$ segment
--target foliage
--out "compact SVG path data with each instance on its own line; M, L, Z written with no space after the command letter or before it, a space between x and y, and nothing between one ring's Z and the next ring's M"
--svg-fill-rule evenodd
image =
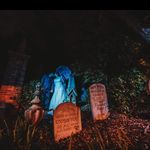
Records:
M107 80L107 76L105 75L101 69L96 69L95 67L87 65L80 64L78 63L74 63L76 64L72 64L72 69L76 78L81 80L82 84L89 85L93 83L101 82L102 83L106 84Z
M72 69L74 73L76 85L76 91L77 89L78 98L76 99L80 100L77 102L84 107L81 108L81 110L90 110L89 104L90 99L89 92L89 86L95 83L102 83L106 85L107 85L107 77L103 72L101 69L97 69L93 66L87 65L89 66L82 64L82 65L78 63L74 64L72 64ZM83 97L83 93L84 94L85 98L86 97L84 101L82 101L81 94ZM86 93L84 93L83 92L83 87L85 91L84 92L86 91Z
M100 70L92 68L87 67L82 65L75 64L71 66L74 73L76 80L77 78L76 82L80 82L77 86L78 94L80 94L80 90L83 84L85 84L87 88L87 90L92 83L97 83L99 82L105 84L108 93L109 105L110 107L114 107L120 111L124 113L128 113L132 114L132 112L136 110L138 106L138 104L142 103L144 100L143 94L145 91L146 78L144 74L138 69L137 68L133 68L117 76L116 75L112 77L110 81L108 82L107 78L109 77ZM28 108L28 103L32 100L34 91L35 91L35 86L38 81L34 80L25 85L23 89L23 93L21 98L20 101L19 101L24 108Z
M33 93L35 92L36 84L40 81L36 80L32 80L34 81L30 81L30 82L25 84L23 87L22 94L20 98L19 100L18 98L18 103L20 104L23 109L27 109L29 106L30 101L33 99Z
M144 74L139 70L137 68L133 68L123 74L122 74L118 76L113 77L110 83L109 84L108 92L109 94L110 103L115 104L115 106L118 106L118 108L121 112L126 113L131 113L135 110L136 110L139 102L140 104L143 100L143 93L147 91L145 91L146 78Z
M4 123L2 121L1 124L2 125L4 124L4 127L0 127L1 132L0 139L1 140L5 139L5 141L4 141L7 146L6 142L7 144L7 142L11 144L12 144L14 149L24 149L29 150L31 147L33 140L33 138L36 132L36 128L33 126L28 124L24 119L19 116L18 116L17 120L16 120L14 125L12 122L11 127L12 128L8 127L8 126L6 121L4 119Z
M35 128L34 126L30 125L22 118L19 115L16 121L11 119L12 122L6 121L0 121L0 146L4 147L3 149L19 150L40 149L38 150L45 149L53 149L51 150L60 149L90 149L88 150L98 149L105 150L110 149L114 150L115 149L134 149L139 146L146 145L146 147L149 147L149 121L137 118L129 117L128 115L112 112L109 118L105 120L101 121L93 122L92 117L89 112L82 112L82 123L83 127L82 131L67 138L60 140L57 144L54 140L53 129L53 125L49 123L49 120L44 120Z
M136 68L133 68L129 70L114 76L110 76L112 77L110 79L109 75L104 74L102 70L98 69L96 69L93 67L85 65L81 65L77 64L73 64L71 69L73 70L75 76L76 86L77 92L79 97L81 94L81 89L84 84L88 91L88 89L91 84L96 83L102 83L106 86L109 103L109 106L114 108L124 113L128 113L132 114L137 108L140 104L145 102L144 92L145 93L146 93L145 89L146 85L146 78L143 72ZM19 100L19 102L24 109L26 109L29 107L29 103L33 98L33 94L35 90L35 85L37 84L38 80L33 80L26 84L23 88L23 92L21 97ZM88 96L87 103L82 104L80 103L83 107L89 104L89 93ZM108 76L109 77L109 81L108 78ZM80 98L81 97L77 98L80 99Z
M93 83L101 83L105 84L107 91L108 98L110 107L116 107L114 108L124 113L128 113L132 114L143 101L144 104L145 100L145 95L143 94L147 92L145 90L146 84L146 77L144 73L139 70L139 69L134 67L129 70L116 74L113 76L109 76L109 74L104 73L99 69L94 69L91 67L84 66L77 64L73 65L73 67L75 73L75 77L79 77L77 78L82 81L80 82L81 86L84 82L88 90L88 87ZM77 88L81 88L79 85ZM108 79L109 77L109 81Z

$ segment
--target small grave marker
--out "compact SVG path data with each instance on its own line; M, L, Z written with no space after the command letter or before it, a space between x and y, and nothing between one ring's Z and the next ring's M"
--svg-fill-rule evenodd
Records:
M95 84L91 85L89 89L90 93L90 99L92 112L94 121L98 120L102 120L106 119L109 115L108 104L107 98L106 89L104 85L100 83Z

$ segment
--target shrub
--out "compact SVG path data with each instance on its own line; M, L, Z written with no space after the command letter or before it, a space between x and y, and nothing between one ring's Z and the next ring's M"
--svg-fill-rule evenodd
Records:
M81 101L81 90L83 86L87 89L88 93L87 101L82 103L82 102L79 104L84 105L89 104L89 99L90 99L88 90L90 85L94 83L102 83L106 86L109 103L109 106L118 110L123 113L128 113L132 114L138 107L141 103L145 102L144 92L145 94L146 92L146 76L140 70L136 68L132 68L129 70L121 74L117 75L114 76L110 78L109 75L104 74L102 70L98 69L94 69L94 67L90 67L82 65L76 64L72 65L72 67L74 73L76 85L76 87L78 95L78 100ZM29 103L33 98L33 94L35 91L35 85L40 81L36 80L33 80L26 84L23 88L22 96L19 100L19 102L24 109L26 109L29 107ZM108 78L109 76L109 81L107 80Z
M137 107L139 102L140 104L143 100L143 93L144 93L146 89L145 90L146 79L145 75L139 70L137 68L133 68L123 74L120 75L112 78L109 84L109 88L108 88L110 103L115 106L118 106L118 110L119 110L124 113L132 113Z
M89 86L95 83L102 83L106 85L107 83L107 77L101 69L97 69L95 68L99 66L88 66L83 64L75 63L77 64L72 64L72 69L74 73L76 85L77 92L78 94L78 98L76 99L78 99L80 104L83 105L89 104L89 98L90 100L89 93ZM86 100L82 101L81 98L82 100L81 95L83 94L87 94L83 96L87 97L86 98ZM83 93L83 88L84 90L85 93Z
M20 98L19 97L18 102L23 109L25 109L29 108L30 101L34 98L33 92L34 94L36 86L36 84L40 81L36 80L32 80L34 81L30 81L30 82L25 84L23 87L22 94Z
M80 83L80 86L77 86L77 88L82 88L83 83L85 84L87 89L88 89L91 84L96 83L102 83L106 86L109 103L109 106L118 110L122 112L123 113L128 113L133 114L131 113L136 111L135 110L141 105L138 105L145 102L145 97L144 93L146 93L146 77L144 73L142 72L137 68L132 68L129 70L114 76L109 76L109 74L104 74L100 69L96 69L81 65L77 64L79 65L75 64L77 65L73 65L73 69L75 76L80 82L78 81L76 81ZM89 96L87 102L87 104L89 100ZM109 77L109 81L108 79Z
M72 67L72 69L74 73L76 79L79 79L82 84L85 84L89 86L90 85L93 83L97 83L100 82L104 84L107 84L107 77L101 69L96 68L92 66L88 66L79 64L77 63L78 64L73 64Z

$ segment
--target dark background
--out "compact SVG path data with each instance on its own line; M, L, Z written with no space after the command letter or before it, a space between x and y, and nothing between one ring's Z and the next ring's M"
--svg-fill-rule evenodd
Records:
M23 39L26 39L26 45L27 49L26 53L31 56L28 64L26 76L26 81L34 79L39 79L44 73L49 72L53 72L60 65L65 65L69 66L73 63L78 62L83 63L87 65L93 63L97 63L93 60L97 53L101 54L103 51L104 44L107 39L114 40L112 39L120 34L127 34L131 37L143 41L141 42L146 42L141 36L139 31L144 24L144 27L149 20L149 18L145 18L149 15L149 11L143 10L1 10L0 13L0 66L1 78L7 63L7 54L8 50L17 49L18 46ZM116 50L109 49L107 53L115 53L116 55ZM114 62L115 59L110 61ZM117 50L119 52L119 46Z

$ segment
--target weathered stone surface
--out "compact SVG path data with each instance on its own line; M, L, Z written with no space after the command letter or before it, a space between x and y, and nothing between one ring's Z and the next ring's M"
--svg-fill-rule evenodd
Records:
M55 109L54 114L54 137L56 142L60 140L61 139L66 138L82 130L81 117L80 108L70 102L66 102L61 104Z
M104 85L100 83L95 84L91 85L89 89L90 93L90 98L91 106L92 110L93 118L94 121L98 120L102 120L106 119L109 115L108 104L107 98L106 89Z

